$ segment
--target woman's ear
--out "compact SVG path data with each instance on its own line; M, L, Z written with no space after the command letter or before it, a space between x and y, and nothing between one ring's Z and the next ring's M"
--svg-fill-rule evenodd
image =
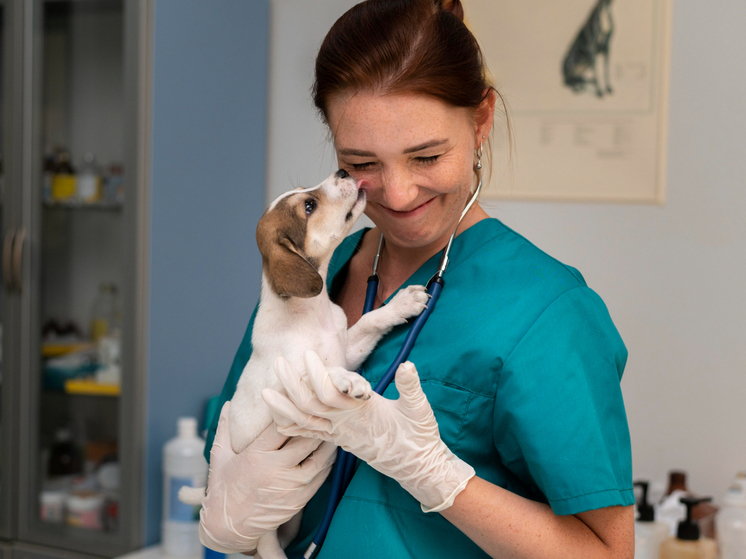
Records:
M490 88L487 92L484 99L475 112L476 135L475 142L475 149L479 148L481 144L485 142L485 139L489 136L494 120L495 105L497 96L496 92L494 88Z

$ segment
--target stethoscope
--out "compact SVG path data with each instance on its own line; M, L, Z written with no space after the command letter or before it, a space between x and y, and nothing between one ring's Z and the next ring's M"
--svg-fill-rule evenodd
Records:
M444 286L443 276L449 264L449 253L459 225L478 197L482 186L481 172L476 190L465 207L442 255L438 269L427 284L428 302L425 309L414 321L399 352L389 368L373 389L377 394L382 395L394 378L398 368L408 357L420 332L435 306ZM332 487L324 517L310 545L304 554L302 559L310 559L322 545L337 507L354 474L356 460L355 456L339 448L332 477ZM373 265L372 274L368 279L363 314L373 310L379 284L378 267L383 246L383 235L381 235ZM481 164L477 164L477 169L481 169Z

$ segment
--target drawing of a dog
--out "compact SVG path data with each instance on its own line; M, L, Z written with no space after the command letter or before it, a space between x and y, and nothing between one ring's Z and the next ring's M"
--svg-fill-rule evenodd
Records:
M609 58L610 42L614 29L610 6L612 0L598 0L589 17L578 33L564 60L562 69L565 85L577 93L585 90L586 84L594 84L598 98L612 93L609 72ZM601 86L599 77L600 73L599 68L601 55L603 55L605 88Z

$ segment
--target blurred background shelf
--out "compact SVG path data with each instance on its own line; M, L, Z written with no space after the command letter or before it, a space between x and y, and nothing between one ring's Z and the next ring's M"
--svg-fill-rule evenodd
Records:
M118 384L104 384L91 379L75 379L65 381L64 389L67 394L76 395L107 396L121 396L121 386Z
M75 200L64 200L60 201L43 201L43 207L50 209L66 209L87 210L94 211L98 210L103 211L122 211L124 207L123 202L86 202Z

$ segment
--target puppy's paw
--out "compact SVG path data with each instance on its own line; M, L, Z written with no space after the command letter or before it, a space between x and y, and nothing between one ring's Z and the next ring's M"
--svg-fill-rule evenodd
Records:
M386 306L400 318L401 322L405 322L407 318L418 316L425 308L430 297L427 292L425 286L419 285L413 285L399 291Z
M193 505L197 505L201 504L203 499L206 495L206 487L200 487L196 488L187 486L182 486L179 490L178 495L178 499L185 504Z
M336 388L342 393L359 400L365 400L369 399L373 391L370 384L367 380L357 373L348 371L339 367L333 367L328 370L331 379Z

